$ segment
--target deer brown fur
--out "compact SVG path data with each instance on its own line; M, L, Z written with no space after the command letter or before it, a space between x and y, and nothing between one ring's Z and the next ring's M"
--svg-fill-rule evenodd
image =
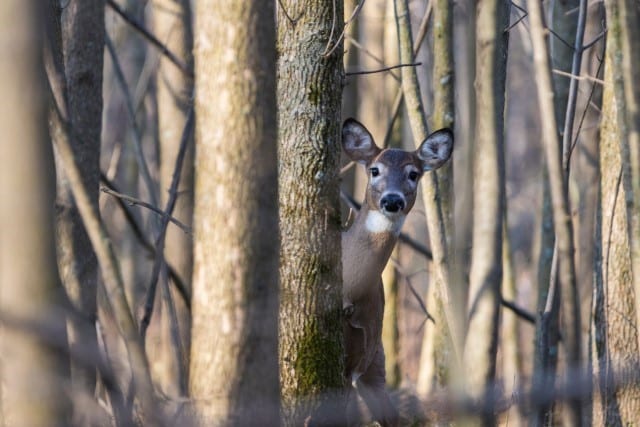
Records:
M385 382L385 358L381 340L384 306L384 294L381 275L395 245L404 220L414 204L419 180L424 173L438 168L450 158L453 145L453 135L447 128L430 134L417 150L412 152L396 149L382 149L378 147L365 127L354 119L347 119L343 125L342 138L343 149L350 159L362 164L367 168L369 178L364 202L349 229L342 234L342 242L344 331L346 355L345 375L349 383L347 415L350 426L375 421L384 426L398 425L398 415L386 391Z

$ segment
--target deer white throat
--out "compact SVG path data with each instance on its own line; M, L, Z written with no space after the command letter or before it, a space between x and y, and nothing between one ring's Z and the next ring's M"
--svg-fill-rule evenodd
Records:
M388 232L398 236L406 217L404 214L398 214L390 217L379 212L379 211L372 210L367 212L365 224L367 230L372 233L381 233Z

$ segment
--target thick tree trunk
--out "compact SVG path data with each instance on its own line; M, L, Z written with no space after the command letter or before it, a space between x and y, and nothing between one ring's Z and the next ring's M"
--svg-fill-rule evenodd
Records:
M279 142L279 182L281 250L280 353L281 387L286 425L299 425L343 386L343 364L340 227L341 222L338 201L339 126L342 77L342 45L335 46L342 29L342 0L290 0L278 9L278 45L279 55L278 76Z
M104 1L71 0L61 12L62 41L69 103L69 116L76 135L71 141L75 157L93 206L98 208L99 163L102 122L102 96L104 41ZM97 351L96 322L98 268L97 259L72 195L68 180L59 158L56 158L57 167L56 224L58 264L62 281L74 307L83 316L75 316L68 320L68 338L72 354L85 351L92 353ZM76 392L93 396L96 384L96 372L95 367L79 363L72 358L71 365L72 384ZM74 421L75 425L86 425L85 414L86 409L81 405L74 405Z
M163 55L160 59L157 80L158 128L160 155L160 189L161 203L163 207L167 203L182 134L192 102L193 83L191 78ZM187 308L181 303L180 298L173 298L178 322L178 326L169 324L176 321L170 314L173 310L168 299L173 293L165 287L162 292L163 297L161 337L162 343L160 382L165 391L172 395L186 395L186 358L179 359L182 352L176 352L177 345L188 353L189 340L190 318ZM154 23L155 35L164 42L169 50L186 64L192 65L193 35L191 25L191 8L189 0L160 0L154 3ZM174 226L170 226L166 231L165 259L173 266L186 285L190 283L192 268L192 238ZM182 165L178 196L172 215L187 225L191 225L193 212L193 146L191 143ZM171 327L179 327L180 342L173 342Z
M257 0L247 3L230 1L211 0L197 3L195 13L196 112L197 116L194 225L195 233L192 313L192 340L189 390L194 402L195 421L200 425L277 425L279 421L278 365L277 360L278 241L275 231L278 227L276 138L276 65L274 1Z
M65 361L55 349L66 350L66 340L61 307L56 307L56 294L60 289L55 257L53 219L54 172L53 155L46 136L46 95L44 75L41 59L43 18L46 7L41 1L12 0L0 2L0 56L5 59L0 62L0 88L4 99L0 106L0 127L3 131L4 142L0 146L0 282L0 401L0 425L16 427L59 426L68 425L66 393L64 386Z
M638 341L638 332L631 319L635 319L634 291L628 224L625 203L629 189L622 184L624 172L620 141L623 137L618 116L624 109L624 93L616 89L616 82L621 82L618 65L613 62L620 59L620 29L621 23L616 2L606 3L609 33L606 47L602 121L600 132L600 205L598 209L596 228L597 243L593 322L594 358L593 367L597 383L597 391L594 395L594 425L629 425L637 422L640 411L640 390L636 387L616 387L617 383L630 380L633 371L637 369Z
M502 238L505 203L504 122L506 67L508 33L504 31L508 24L510 5L500 0L488 0L477 3L476 38L476 84L477 104L476 133L474 168L474 195L473 242L468 303L468 329L466 334L464 350L464 362L467 390L471 398L492 405L494 392L492 385L495 379L499 305L502 276ZM483 416L483 423L487 425L496 423L492 413L488 411Z

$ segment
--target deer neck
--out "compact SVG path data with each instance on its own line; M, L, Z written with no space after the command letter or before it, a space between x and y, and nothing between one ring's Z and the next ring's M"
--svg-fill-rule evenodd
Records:
M376 210L371 210L364 204L350 228L342 236L343 283L345 300L352 303L361 298L371 295L377 295L381 275L397 241L405 216L401 214L394 218L390 218Z

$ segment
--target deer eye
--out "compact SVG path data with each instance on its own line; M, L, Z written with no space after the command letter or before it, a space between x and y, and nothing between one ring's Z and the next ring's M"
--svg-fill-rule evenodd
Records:
M415 181L417 180L419 175L418 174L416 171L410 171L408 175L408 176L411 181Z
M372 177L377 177L379 174L379 170L377 167L373 167L369 169Z

